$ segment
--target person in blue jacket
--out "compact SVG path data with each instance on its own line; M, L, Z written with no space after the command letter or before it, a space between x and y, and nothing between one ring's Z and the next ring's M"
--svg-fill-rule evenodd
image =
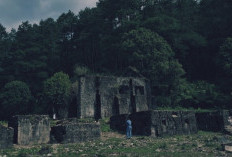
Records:
M126 131L126 135L127 139L130 139L132 136L132 123L130 119L128 118L126 122L127 127Z

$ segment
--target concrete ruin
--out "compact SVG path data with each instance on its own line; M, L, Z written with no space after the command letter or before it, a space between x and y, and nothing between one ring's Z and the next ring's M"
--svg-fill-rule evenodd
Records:
M152 111L147 111L134 113L130 115L129 116L132 122L133 129L132 130L134 135L144 135L148 136L157 137L167 135L175 135L188 134L197 133L197 128L196 124L195 113L194 112L186 111L162 111L150 110ZM127 116L126 114L122 115L116 116L111 117L110 121L111 121L110 125L111 129L116 130L123 132L125 132L126 126L125 124Z
M232 110L231 112L223 110L224 111L205 112L197 113L189 111L163 111L151 110L151 91L149 81L144 78L128 77L84 76L79 78L77 85L74 89L75 93L75 100L69 112L72 111L75 118L71 119L61 120L59 124L51 128L50 129L49 117L44 115L36 115L14 116L9 123L10 128L0 126L0 148L10 147L13 141L20 145L27 145L49 143L51 138L51 143L76 143L91 140L99 139L101 135L100 125L95 122L88 122L82 123L76 118L95 118L96 120L107 117L111 117L110 124L111 129L125 133L126 129L126 120L129 113L129 118L132 120L133 134L138 135L143 135L157 137L168 135L176 135L196 133L198 129L205 131L226 131L232 133Z
M50 127L49 116L43 115L17 115L19 116L14 116L9 122L9 126L13 128L14 128L14 143L16 143L20 145L30 145L37 144L48 143L50 140Z
M226 131L227 127L230 127L232 124L230 121L231 121L232 117L230 116L230 112L226 110L221 110L223 111L216 111L206 112L202 112L196 113L196 115L197 125L199 130L208 131L212 131L216 132L221 131Z
M8 128L4 126L0 125L0 149L4 149L9 148L13 146L13 136L14 132L13 128Z
M76 119L69 119L65 120L62 120L61 123L51 128L51 134L53 141L51 142L56 143L73 143L84 142L86 141L99 139L101 135L100 126L100 124L95 122L91 123L84 123L80 122Z
M143 111L148 111L150 104L150 88L149 81L144 78L115 77L110 77L104 76L100 77L94 76L84 76L79 79L79 85L77 95L77 117L82 118L90 117L93 118L98 119L115 115L125 114L138 112Z

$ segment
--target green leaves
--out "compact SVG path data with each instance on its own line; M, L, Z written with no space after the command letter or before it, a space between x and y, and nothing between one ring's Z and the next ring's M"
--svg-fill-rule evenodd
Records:
M16 79L25 81L29 86L34 96L36 96L36 102L42 102L39 95L44 92L46 96L46 104L53 105L58 105L66 104L67 92L63 85L55 82L61 82L68 79L62 76L63 80L56 76L48 79L48 77L59 71L63 71L69 75L74 82L79 76L90 72L95 73L102 73L110 75L125 75L125 69L132 67L138 76L143 75L152 81L152 86L158 90L153 92L158 104L164 105L176 105L180 102L185 102L191 105L200 102L209 102L209 97L199 96L199 101L194 98L195 92L200 93L191 83L201 80L215 84L215 88L219 90L217 98L210 95L211 103L220 101L220 104L230 103L232 64L232 39L230 38L232 33L231 18L232 3L227 0L202 0L199 3L194 0L148 0L144 1L138 0L100 0L95 8L87 8L79 12L77 15L70 11L59 16L57 20L50 18L43 20L38 24L31 24L27 21L22 23L17 30L13 30L8 34L5 29L0 23L0 86L3 87L8 82ZM42 84L46 80L46 90L42 88ZM185 83L184 76L189 81Z
M129 57L129 65L134 65L141 73L152 81L152 86L159 86L160 92L155 93L156 101L156 105L174 105L176 101L178 94L180 94L178 88L180 81L185 73L183 69L181 64L174 58L174 53L171 48L165 40L160 36L156 33L144 28L138 28L140 29L133 30L129 32L124 34L122 42L122 49L124 50L124 54ZM165 87L168 92L162 94L162 87ZM169 97L170 95L173 100Z
M164 81L163 79L169 75L181 77L184 73L184 72L181 66L174 58L174 53L171 48L165 40L160 36L158 34L151 31L143 28L138 28L140 29L133 30L129 32L124 34L122 43L122 47L124 51L125 54L130 55L130 60L129 64L131 65L132 64L146 76L156 83L160 83Z
M232 38L227 38L224 42L220 48L219 53L220 60L219 61L223 70L229 75L231 75L232 73Z
M52 108L54 110L55 108L55 112L59 114L58 116L63 116L65 115L60 115L60 112L58 111L65 111L68 107L70 98L71 87L71 83L68 75L63 73L64 72L60 72L56 73L50 78L45 81L44 84L43 92L45 101L49 106L48 105L48 110L51 112Z
M27 84L21 81L14 81L7 83L2 90L0 95L1 107L0 105L1 116L4 118L8 118L11 116L18 114L22 114L27 112L29 103L32 98L31 92Z

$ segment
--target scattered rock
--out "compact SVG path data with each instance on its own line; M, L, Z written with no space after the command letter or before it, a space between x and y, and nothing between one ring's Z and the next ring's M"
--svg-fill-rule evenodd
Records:
M232 152L232 143L228 143L230 144L224 144L223 146L224 150L228 152Z
M156 152L161 152L161 149L156 149Z
M204 145L200 143L196 145L198 146L196 147L200 148Z

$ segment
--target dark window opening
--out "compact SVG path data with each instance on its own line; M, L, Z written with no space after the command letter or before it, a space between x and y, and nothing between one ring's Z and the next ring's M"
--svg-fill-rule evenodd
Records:
M128 86L123 85L119 87L119 93L122 94L129 94L130 90L129 86Z
M162 125L166 126L167 125L166 120L162 120Z
M138 95L144 95L144 87L142 86L135 86L135 94Z

